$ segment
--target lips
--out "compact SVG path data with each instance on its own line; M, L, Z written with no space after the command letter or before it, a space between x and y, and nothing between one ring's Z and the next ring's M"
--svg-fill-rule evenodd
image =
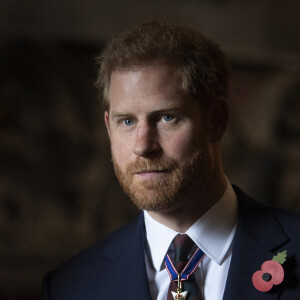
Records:
M145 179L158 179L162 176L168 171L166 170L143 170L135 173L138 177Z
M153 173L158 173L165 172L168 170L144 170L136 172L136 174L140 174Z

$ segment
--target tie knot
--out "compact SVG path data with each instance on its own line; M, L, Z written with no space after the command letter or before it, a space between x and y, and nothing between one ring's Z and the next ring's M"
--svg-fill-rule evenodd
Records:
M179 234L174 238L173 242L175 247L175 262L180 262L188 261L188 256L191 251L192 247L194 243L188 235L184 234Z

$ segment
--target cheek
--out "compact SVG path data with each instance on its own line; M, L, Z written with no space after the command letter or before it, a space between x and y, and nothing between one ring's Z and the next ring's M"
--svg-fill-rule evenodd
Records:
M129 141L127 139L126 143L123 139L116 137L112 137L111 140L111 147L112 155L120 167L125 166L130 158L132 151L130 151Z
M179 159L183 158L194 150L194 146L196 143L196 135L192 133L194 132L191 130L186 130L182 132L179 132L168 137L164 137L163 142L164 146L163 147L165 152L167 156L173 157L175 159Z

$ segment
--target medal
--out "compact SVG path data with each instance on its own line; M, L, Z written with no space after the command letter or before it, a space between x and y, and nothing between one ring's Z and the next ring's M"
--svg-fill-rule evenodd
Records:
M182 292L182 283L180 279L180 275L178 273L178 283L177 292L175 292L171 291L171 292L173 296L174 300L184 300L186 297L188 293L187 291Z
M189 276L194 273L194 272L200 263L203 259L205 255L203 251L199 249L198 247L196 251L190 259L185 267L180 274L178 273L171 260L168 254L166 255L165 260L165 265L171 281L176 281L177 279L178 283L177 292L175 292L171 291L174 300L185 300L187 296L188 292L189 291L183 291L182 293L182 281L188 280Z

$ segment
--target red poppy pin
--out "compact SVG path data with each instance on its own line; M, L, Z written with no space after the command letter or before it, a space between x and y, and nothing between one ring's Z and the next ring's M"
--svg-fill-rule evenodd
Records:
M270 290L273 286L274 285L278 285L283 282L284 276L284 271L282 265L286 260L287 254L287 250L282 251L284 252L280 252L270 260L264 262L261 266L261 270L256 271L252 276L252 280L254 287L258 290L262 292L266 292Z

